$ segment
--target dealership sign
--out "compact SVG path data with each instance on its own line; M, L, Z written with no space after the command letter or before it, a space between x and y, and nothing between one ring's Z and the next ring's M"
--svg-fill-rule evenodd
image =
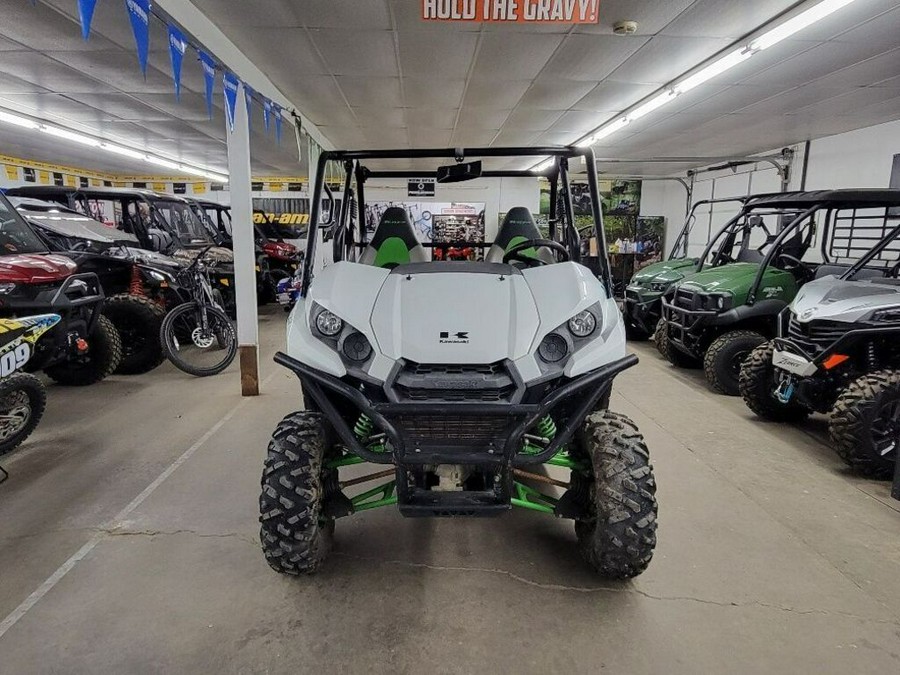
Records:
M428 21L461 21L484 22L538 23L593 24L599 23L599 0L422 0L422 19Z

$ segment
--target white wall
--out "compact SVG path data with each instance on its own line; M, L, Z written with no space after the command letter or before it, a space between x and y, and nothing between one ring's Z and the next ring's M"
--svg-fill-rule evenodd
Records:
M816 140L811 143L806 189L853 188L889 188L893 156L900 153L900 120ZM800 170L797 166L797 179Z

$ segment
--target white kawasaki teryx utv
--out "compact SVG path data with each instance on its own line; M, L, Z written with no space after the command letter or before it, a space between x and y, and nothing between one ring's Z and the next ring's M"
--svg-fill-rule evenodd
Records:
M740 374L740 391L749 408L762 417L777 421L798 421L813 412L828 413L829 431L835 450L850 466L863 475L888 477L893 473L900 443L900 281L900 190L840 190L846 203L828 210L822 228L834 231L828 259L815 270L815 280L806 283L780 317L779 337L756 348L744 362Z
M594 159L591 150L559 147L323 152L315 180L329 196L313 198L311 223L321 223L326 212L335 262L314 274L317 240L312 228L303 273L302 294L288 319L287 350L274 360L299 375L306 409L287 416L273 432L263 473L260 503L261 543L268 562L278 572L296 574L315 572L330 550L335 520L355 512L395 504L405 516L493 516L518 507L574 520L578 545L590 567L607 578L629 578L646 570L656 543L656 489L647 449L635 425L625 416L606 410L613 378L638 360L626 352L623 319L612 298ZM419 242L405 208L387 208L370 237L356 213L366 213L365 184L372 179L435 178L438 184L470 180L482 183L507 177L536 177L535 171L483 168L481 160L504 167L517 158L526 166L549 156L543 175L551 182L549 231L542 235L527 207L509 209L493 242ZM570 159L579 165L586 165L598 255L582 264L582 247L575 227L568 169ZM329 161L341 165L346 175L340 204L323 181ZM340 469L365 462L391 467L345 480ZM541 464L570 470L568 482L549 477ZM385 170L382 160L409 160L410 170ZM422 161L436 158L456 163L422 171ZM471 260L446 261L449 251L470 251ZM372 489L356 488L364 482L388 479Z

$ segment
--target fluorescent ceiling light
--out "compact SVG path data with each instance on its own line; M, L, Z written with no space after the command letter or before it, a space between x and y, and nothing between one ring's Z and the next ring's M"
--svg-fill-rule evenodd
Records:
M626 115L626 118L630 121L637 120L662 106L672 100L678 95L674 90L667 90L645 103Z
M853 2L855 0L824 0L782 24L765 33L751 42L750 47L754 50L763 50L774 45Z
M144 160L152 164L175 170L178 170L182 168L177 162L172 161L148 154L144 156Z
M822 0L805 11L762 34L750 42L734 50L659 93L647 102L624 114L614 122L600 128L577 143L577 147L586 147L619 130L632 121L639 119L664 105L678 96L695 88L749 59L756 53L772 46L855 1L856 0Z
M100 148L108 152L135 159L143 160L145 156L145 153L141 153L131 149L113 144L107 143L101 143Z
M100 143L98 140L82 134L57 127L41 124L38 129L43 133L91 147L99 147Z
M6 112L0 111L0 121L35 130L39 129L39 124L33 120Z
M578 147L584 147L589 146L621 129L629 124L631 120L627 117L622 117L600 129L592 135L584 139L578 143Z
M687 78L683 81L675 84L673 88L676 93L681 94L691 90L698 86L736 66L751 57L754 52L744 47L741 47L709 65Z

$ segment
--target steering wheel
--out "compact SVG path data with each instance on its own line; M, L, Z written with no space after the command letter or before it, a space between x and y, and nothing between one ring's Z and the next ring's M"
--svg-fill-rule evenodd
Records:
M524 263L527 267L548 265L547 262L535 256L524 255L524 252L528 249L543 247L551 249L557 256L558 262L564 262L570 259L568 250L560 243L547 239L532 239L518 243L506 251L501 262L507 264L513 261Z
M815 272L814 268L796 257L789 254L782 253L777 256L778 261L784 260L794 265L793 269L800 269L810 274L814 274ZM788 270L787 266L785 270Z

